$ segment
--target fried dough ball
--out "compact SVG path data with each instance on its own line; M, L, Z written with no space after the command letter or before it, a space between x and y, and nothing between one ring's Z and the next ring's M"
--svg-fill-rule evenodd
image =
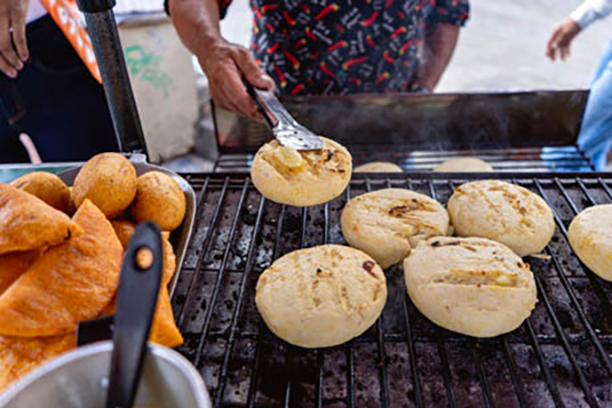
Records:
M71 216L75 213L77 209L75 203L74 205L74 200L72 194L73 187L71 186L67 188L69 188L70 198L68 203L66 209L65 213Z
M29 193L37 197L54 208L66 213L70 200L70 190L62 180L55 174L44 172L33 172L22 176L10 183L12 186Z
M72 198L76 207L80 207L85 199L89 199L109 218L115 217L128 207L136 195L137 183L136 171L131 163L123 155L116 153L103 153L95 156L83 165L76 178L72 190Z
M131 206L131 216L138 223L149 221L154 221L163 231L172 231L179 227L183 220L186 210L186 201L185 196L179 185L173 178L166 174L156 171L152 171L144 174L138 177L138 185L136 197Z

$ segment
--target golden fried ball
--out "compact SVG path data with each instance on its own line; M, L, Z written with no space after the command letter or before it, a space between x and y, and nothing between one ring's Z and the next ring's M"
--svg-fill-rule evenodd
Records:
M67 204L65 213L66 213L69 215L73 215L76 211L77 209L73 199L72 193L73 187L68 187L70 195L68 204Z
M77 209L85 199L89 199L109 218L115 217L128 207L135 197L137 188L137 179L136 172L132 164L123 156L117 153L102 153L91 158L80 170L75 180L72 190L72 198Z
M186 212L186 203L185 196L179 185L173 178L166 174L155 171L142 174L138 179L138 185L136 197L131 207L131 216L138 223L144 222L150 220L156 222L161 229L165 231L173 231L181 224Z
M62 180L55 174L44 172L33 172L22 176L10 183L14 187L31 194L37 197L54 208L63 212L67 211L70 201L70 190Z

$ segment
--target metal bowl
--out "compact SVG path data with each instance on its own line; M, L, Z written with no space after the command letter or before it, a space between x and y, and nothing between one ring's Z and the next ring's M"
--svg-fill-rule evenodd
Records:
M0 397L0 408L30 408L34 407L57 408L105 408L106 395L112 350L112 341L105 341L78 348L59 357L39 367L7 389ZM171 349L149 343L139 387L137 393L134 408L160 408L173 407L190 408L211 408L211 401L202 379L194 367L182 355Z

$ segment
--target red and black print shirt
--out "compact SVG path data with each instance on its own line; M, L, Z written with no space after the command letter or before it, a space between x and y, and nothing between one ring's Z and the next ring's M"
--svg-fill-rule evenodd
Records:
M249 0L254 13L252 49L256 59L276 82L281 94L300 95L406 92L410 90L415 80L418 64L418 49L424 38L426 27L441 23L453 24L461 26L466 22L469 12L468 0ZM232 0L219 0L222 17Z

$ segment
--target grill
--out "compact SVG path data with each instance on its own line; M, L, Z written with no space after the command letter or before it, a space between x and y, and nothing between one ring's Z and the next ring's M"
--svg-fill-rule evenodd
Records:
M244 174L184 175L198 192L198 212L191 241L173 300L179 326L187 341L179 350L194 363L205 379L215 406L330 406L334 407L451 406L512 406L603 407L612 405L612 307L612 285L593 275L573 254L567 240L567 227L576 213L591 205L612 202L612 176L602 173L571 174L510 173L496 174L500 179L517 183L544 197L555 213L556 233L544 253L551 258L527 257L535 274L539 301L531 317L516 331L494 339L474 339L447 331L432 324L418 312L407 297L401 269L396 266L386 271L389 297L381 318L363 335L347 344L327 349L309 350L291 346L274 336L264 325L255 307L254 296L257 278L271 262L289 251L325 243L344 244L339 223L341 211L348 199L368 191L390 187L405 187L431 196L445 204L457 184L491 175L455 175L423 173L366 176L356 174L345 194L327 204L304 209L279 205L263 199Z

